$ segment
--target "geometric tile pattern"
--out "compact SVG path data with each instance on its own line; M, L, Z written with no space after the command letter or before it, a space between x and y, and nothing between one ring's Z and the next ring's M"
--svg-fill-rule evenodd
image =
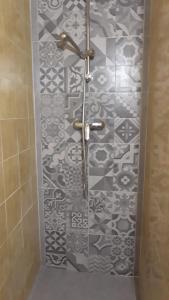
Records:
M126 143L128 144L133 143L137 144L139 141L139 125L137 121L137 119L117 119L116 117L115 122L115 142L118 143Z
M40 97L36 99L40 108L39 116L41 133L41 141L42 181L42 190L43 198L40 204L43 208L43 214L41 218L43 223L45 244L44 249L46 263L51 266L82 272L103 272L108 274L128 276L134 275L135 244L139 157L141 101L142 88L143 40L144 10L144 0L133 1L109 0L105 1L97 0L91 0L91 46L95 51L95 58L91 62L92 80L86 88L86 108L87 120L91 122L101 120L105 121L105 129L98 131L92 131L88 145L88 166L89 198L85 199L83 193L82 150L81 142L82 138L81 131L75 130L73 124L75 119L81 119L82 113L84 62L71 52L58 49L57 42L62 31L68 32L82 50L85 46L85 0L35 0L38 9L37 30L39 35L37 64L39 75L35 71L35 87L40 86Z
M134 275L134 255L135 243L135 239L130 237L123 236L117 235L119 236L113 236L112 239L111 259L112 268L111 269L111 274L116 275L124 276L125 275L129 276Z
M40 68L40 84L41 88L40 92L43 94L50 94L61 92L59 93L64 93L65 91L64 72L64 68L62 67L52 67L48 68Z

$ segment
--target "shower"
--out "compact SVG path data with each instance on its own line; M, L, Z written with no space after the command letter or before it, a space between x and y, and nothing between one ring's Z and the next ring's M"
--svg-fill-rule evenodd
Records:
M0 0L0 34L1 38L0 55L0 300L103 300L169 300L169 294L169 146L169 99L168 95L169 79L168 67L169 63L169 0L145 0Z
M86 4L86 50L82 51L71 37L66 32L62 32L59 36L59 40L56 45L63 50L67 49L77 54L80 58L84 60L84 69L83 86L83 90L82 113L82 120L75 120L73 125L75 129L82 131L82 140L83 172L83 193L85 198L89 197L88 196L88 179L87 181L88 175L88 142L90 138L90 130L100 130L104 129L105 125L104 121L100 121L89 123L86 122L86 84L88 85L92 79L92 76L90 70L90 60L95 58L95 51L90 48L90 0L85 0Z

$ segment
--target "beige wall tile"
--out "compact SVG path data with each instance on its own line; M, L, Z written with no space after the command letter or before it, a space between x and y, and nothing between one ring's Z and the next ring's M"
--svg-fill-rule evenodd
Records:
M9 234L15 226L20 222L21 218L21 190L19 189L6 201L6 205L7 221L7 228Z
M31 150L29 149L19 154L19 160L20 172L21 184L23 185L30 180L31 174L31 169L32 165L31 158Z
M16 121L14 120L12 120L8 119L10 120L5 120L1 121L2 142L3 155L3 159L6 159L17 154L18 150L17 136L16 125Z
M29 127L29 123L28 119L19 119L19 121L18 119L16 123L17 125L17 135L18 141L19 151L22 151L28 148L30 143L30 136Z
M24 216L32 206L33 202L33 195L32 190L31 181L29 181L23 185L20 190L21 192L21 196L22 212L22 216Z
M6 198L10 196L12 193L16 191L19 186L19 171L18 156L13 156L15 157L9 158L10 159L4 161L3 165L4 169L4 178L5 192L5 196Z
M0 161L0 205L4 200L4 180L3 171L2 164Z
M34 139L34 119L32 90L32 67L29 6L29 0L0 0L0 37L1 41L0 46L0 300L26 300L39 266L39 252L38 219L37 207L32 203L37 203L36 182L36 173Z
M7 234L6 219L6 215L5 204L4 204L0 206L0 248L1 246L5 241L7 238Z
M140 262L139 261L140 275L139 283L140 289L140 296L141 300L164 300L169 299L169 253L167 249L169 248L169 133L169 99L168 95L169 79L169 71L168 67L169 63L169 38L168 34L169 18L169 1L163 0L164 1L152 0L151 4L149 52L149 74L150 90L149 97L148 126L146 150L145 175L144 202L142 216L141 249Z
M9 276L9 264L8 247L6 242L1 248L0 246L0 267L1 265L0 274L0 290L2 286L3 287L7 280Z

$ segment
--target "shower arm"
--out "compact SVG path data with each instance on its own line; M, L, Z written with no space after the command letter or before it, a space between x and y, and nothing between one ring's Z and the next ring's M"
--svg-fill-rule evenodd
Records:
M86 60L90 62L90 59L93 59L95 54L94 50L89 48L90 41L87 42L86 47L86 51L83 52L69 35L67 32L62 32L59 36L59 42L58 40L57 45L60 49L64 50L65 49L71 50L70 51L75 53L82 59ZM87 36L88 38L88 33ZM89 38L90 40L90 35ZM86 22L88 23L88 21ZM86 25L88 26L88 24ZM90 29L89 30L90 32Z

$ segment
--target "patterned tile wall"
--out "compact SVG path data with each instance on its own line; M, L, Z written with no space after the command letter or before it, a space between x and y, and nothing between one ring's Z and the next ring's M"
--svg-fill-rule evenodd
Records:
M87 117L90 121L101 119L105 121L106 125L105 130L98 132L92 132L89 144L89 197L88 201L83 198L82 160L81 153L81 133L73 129L73 121L81 116L83 79L84 62L68 51L63 51L57 48L57 42L59 33L66 30L81 48L84 48L85 28L85 0L36 0L37 18L33 17L33 31L35 64L34 69L36 81L35 86L36 100L39 104L37 113L40 124L37 125L40 134L41 152L42 180L41 187L43 196L41 200L42 212L41 218L44 255L47 265L78 271L103 272L118 275L134 275L137 194L138 188L140 117L141 106L143 49L144 5L143 0L108 0L104 1L96 0L91 0L91 46L96 50L96 57L91 63L93 81L88 85L87 102L88 113Z

